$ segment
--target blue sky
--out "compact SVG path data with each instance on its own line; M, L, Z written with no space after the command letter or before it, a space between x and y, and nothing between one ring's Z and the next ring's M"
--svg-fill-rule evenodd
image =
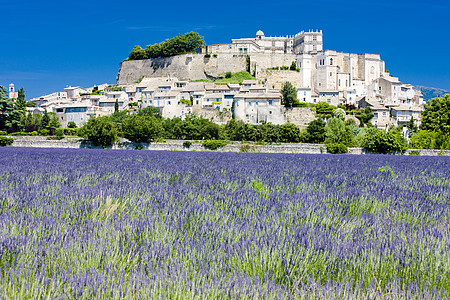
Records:
M115 82L120 62L127 57L134 45L146 46L189 31L198 31L208 44L229 42L232 38L253 37L258 29L262 29L267 36L294 34L302 30L322 29L324 33L324 49L358 53L379 53L391 74L399 77L402 82L441 88L450 90L450 60L448 56L450 45L450 26L448 20L450 1L386 0L370 1L342 0L294 1L177 1L143 1L137 0L129 2L95 1L0 1L0 85L7 86L13 81L17 88L23 87L28 98L63 90L67 85L87 87L98 84Z

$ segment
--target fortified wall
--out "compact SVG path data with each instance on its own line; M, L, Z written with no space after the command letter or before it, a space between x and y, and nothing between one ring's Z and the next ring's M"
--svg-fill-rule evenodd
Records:
M212 79L220 77L224 77L227 72L235 73L247 69L247 55L240 55L228 53L220 53L207 56L204 54L185 54L171 57L140 60L124 61L120 64L117 79L117 84L124 85L131 84L143 77L163 77L172 76L182 80L191 80ZM265 78L257 75L259 72L265 69L273 67L290 66L292 61L296 60L296 55L292 54L252 54L250 57L250 71L256 73L258 78L263 80Z
M216 56L205 57L205 54L184 54L177 56L162 58L128 61L124 61L120 64L119 71L117 78L117 84L123 85L132 83L143 77L163 77L172 76L182 80L191 80L212 79L225 76L226 72L230 72L235 73L246 69L246 57L232 54L220 54Z

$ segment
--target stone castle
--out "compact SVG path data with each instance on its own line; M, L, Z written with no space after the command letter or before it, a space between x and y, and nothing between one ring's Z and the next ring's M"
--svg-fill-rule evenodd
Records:
M74 121L78 124L93 115L106 115L111 113L117 98L121 109L133 109L138 107L154 106L160 109L165 117L182 117L186 114L193 112L218 122L226 121L232 110L236 119L255 124L271 122L275 124L290 122L303 126L314 117L308 109L285 110L281 103L281 96L279 92L283 83L289 81L296 87L299 102L308 103L326 102L336 106L340 104L363 108L370 107L375 116L372 122L379 128L387 128L392 125L405 125L412 117L420 123L420 112L424 103L422 94L411 85L402 83L387 72L379 54L363 54L345 53L323 49L323 32L319 30L303 32L291 36L267 37L260 29L254 38L233 39L231 43L209 45L195 53L163 58L129 61L122 61L116 83L122 90L110 91L105 85L88 89L77 87L68 87L64 92L56 93L34 99L41 107L50 109L59 114L63 122ZM221 78L228 72L234 73L248 69L257 79L238 84L218 85L213 83L193 81ZM86 95L93 89L103 89L101 95Z

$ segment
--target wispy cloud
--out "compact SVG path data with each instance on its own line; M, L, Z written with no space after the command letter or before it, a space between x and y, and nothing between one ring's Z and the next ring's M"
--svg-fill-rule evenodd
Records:
M123 19L119 19L121 20L117 20L111 21L103 24L101 24L106 26L113 25L125 22L127 20Z
M218 26L214 25L192 25L188 27L186 25L174 26L153 26L149 25L151 26L130 26L126 27L126 29L131 30L143 30L154 31L165 32L176 31L197 30L209 30L218 28Z
M128 26L130 27L125 27L129 30L144 30L159 31L163 32L164 31L172 31L177 29L173 27L159 26Z

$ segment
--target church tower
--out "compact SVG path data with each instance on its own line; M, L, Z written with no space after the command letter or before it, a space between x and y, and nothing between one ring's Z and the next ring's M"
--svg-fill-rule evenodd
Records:
M16 98L17 100L18 95L16 91L15 92L15 87L13 83L12 82L9 86L9 98L13 100L13 102Z

